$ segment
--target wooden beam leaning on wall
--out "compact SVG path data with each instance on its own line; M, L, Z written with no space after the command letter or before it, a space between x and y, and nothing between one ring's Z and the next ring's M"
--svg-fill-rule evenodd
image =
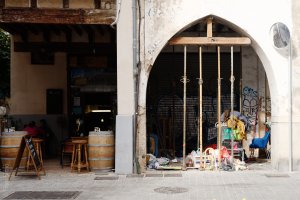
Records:
M249 38L245 37L174 37L176 38L172 38L169 42L169 45L191 45L208 46L217 45L232 46L236 45L241 46L246 46L251 44L251 40Z

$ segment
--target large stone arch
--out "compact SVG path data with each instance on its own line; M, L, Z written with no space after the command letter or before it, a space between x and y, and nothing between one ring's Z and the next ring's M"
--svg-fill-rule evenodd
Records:
M286 89L288 80L287 70L281 66L288 66L288 62L287 57L276 52L272 46L272 42L269 36L270 27L274 24L276 19L271 20L263 19L257 22L257 27L255 27L247 19L241 20L239 16L226 13L221 14L220 10L208 13L208 11L195 13L194 11L189 12L189 15L179 15L184 19L176 20L179 18L169 13L175 13L180 12L178 7L172 6L164 11L156 9L155 13L151 14L151 8L162 8L157 5L152 4L159 4L152 2L151 6L145 8L145 12L148 16L145 17L145 22L144 61L141 67L140 71L138 99L137 134L137 142L139 146L137 156L142 170L145 164L146 144L146 94L148 79L153 65L157 57L163 48L174 35L202 19L208 16L213 16L220 22L241 34L250 38L252 42L251 46L259 57L266 72L269 83L272 83L270 90L272 102L272 164L274 168L280 168L287 169L288 161L288 137L284 137L281 133L288 129L288 115L289 107L287 99L288 94ZM161 15L155 16L158 12ZM176 21L176 23L171 24L169 23Z

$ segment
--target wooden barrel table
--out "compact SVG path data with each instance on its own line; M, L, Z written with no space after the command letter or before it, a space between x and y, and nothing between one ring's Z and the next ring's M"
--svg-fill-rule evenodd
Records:
M98 132L91 132L89 133L88 142L88 158L91 170L111 171L114 167L115 161L115 138L112 131L102 131Z
M28 133L25 131L14 131L16 132L3 133L0 137L0 168L3 170L8 169L12 169L16 159L21 142L23 136L24 136ZM27 162L28 152L25 147L25 150L22 157L21 158L20 168L25 167Z

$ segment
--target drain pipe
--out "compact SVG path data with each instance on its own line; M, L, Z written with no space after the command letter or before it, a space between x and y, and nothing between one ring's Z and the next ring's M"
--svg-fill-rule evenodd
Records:
M137 135L137 118L136 120L138 109L138 81L137 62L137 29L136 25L137 21L137 10L136 3L137 5L137 0L132 0L132 16L133 26L132 30L133 34L133 42L132 46L133 56L133 74L134 84L134 103L135 111L134 109L133 130L133 136L134 140L133 145L134 145L133 158L133 166L135 171L139 174L141 173L140 165L139 164L139 160L137 156L138 147L137 145L139 144L137 140L138 136Z

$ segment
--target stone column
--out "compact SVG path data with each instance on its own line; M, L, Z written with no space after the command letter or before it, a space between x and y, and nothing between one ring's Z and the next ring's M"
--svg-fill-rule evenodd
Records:
M125 174L129 174L133 173L134 137L134 122L135 108L134 87L135 81L134 77L133 54L133 30L132 7L132 1L122 1L117 26L117 74L118 108L118 114L116 118L116 133L115 166L116 173Z

